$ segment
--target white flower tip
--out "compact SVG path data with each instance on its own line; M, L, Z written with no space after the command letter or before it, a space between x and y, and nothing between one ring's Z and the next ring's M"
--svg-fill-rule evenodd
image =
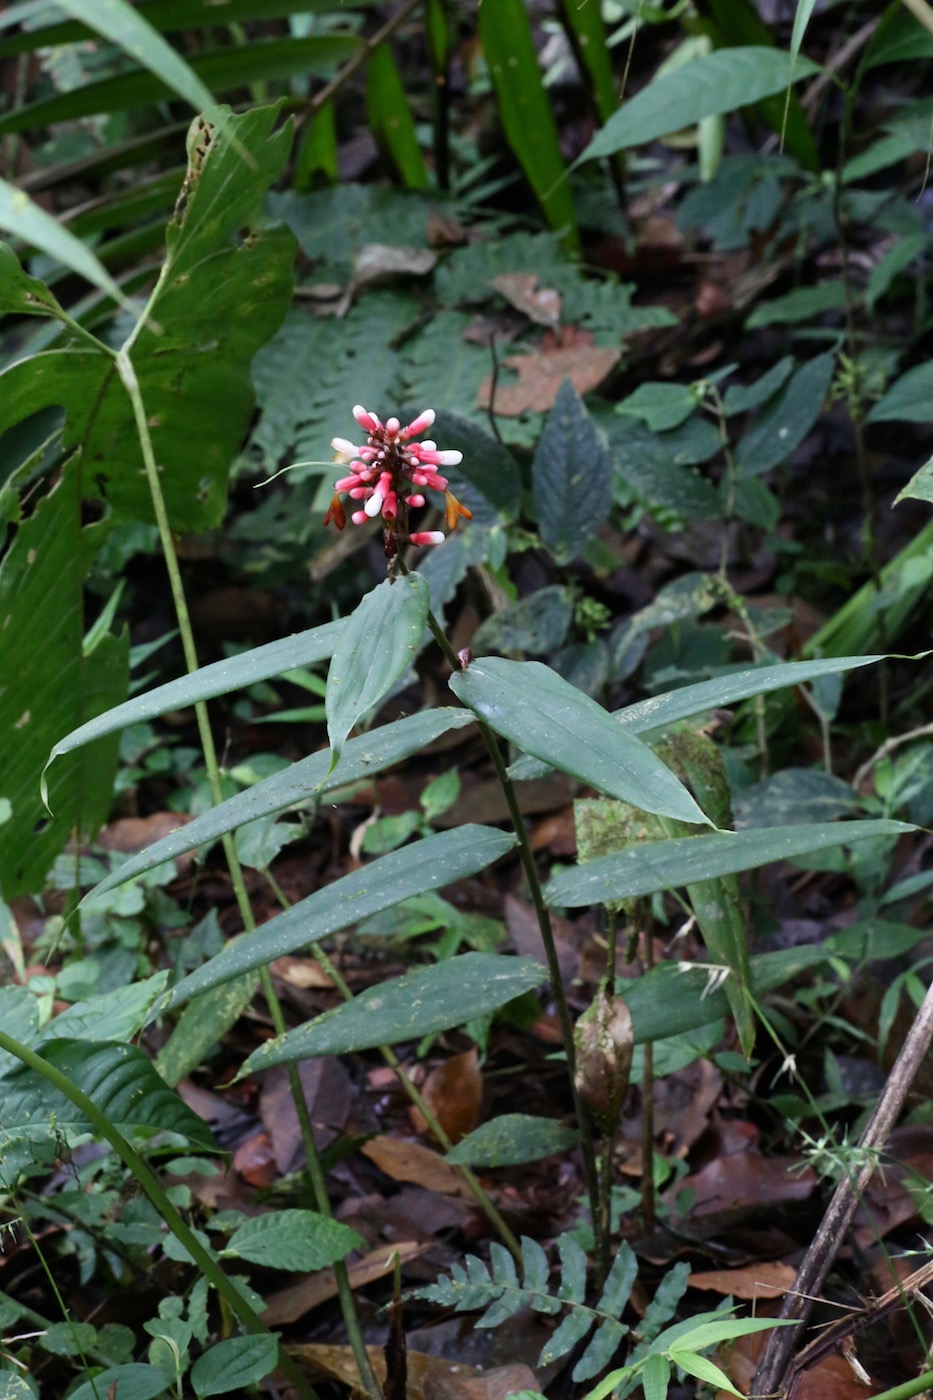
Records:
M423 432L433 424L437 415L433 409L428 408L419 413L416 417L407 427L404 431L405 437L418 435Z
M445 535L440 531L424 531L411 534L410 539L411 543L417 546L437 545L443 543L445 539Z
M334 437L331 441L331 445L334 450L343 456L352 457L356 455L357 451L356 446L346 439L341 437Z
M373 518L379 514L383 501L381 494L376 490L371 497L366 502L364 509L366 516Z
M462 462L463 458L463 452L453 449L439 452L437 457L438 465L451 466L455 466Z

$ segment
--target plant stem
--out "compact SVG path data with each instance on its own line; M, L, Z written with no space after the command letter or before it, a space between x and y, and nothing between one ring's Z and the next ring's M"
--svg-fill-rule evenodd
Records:
M133 408L139 440L170 585L188 673L197 671L199 665L187 603L142 397L132 362L125 346L117 355L117 367ZM333 1267L347 1336L365 1387L374 1400L380 1399L381 1390L362 1336L346 1265L340 1260ZM331 1215L324 1177L297 1068L292 1064L287 1075L307 1159L307 1168L318 1211L327 1216ZM233 835L228 831L221 839L240 916L246 933L255 932L256 925ZM194 703L198 730L214 805L219 805L223 799L220 767L204 700ZM268 968L264 965L259 972L263 993L277 1034L283 1034L286 1029L281 1009Z
M575 1078L576 1062L574 1029L566 996L548 907L545 901L527 831L515 788L506 771L494 731L477 715L477 723L507 803L518 843L519 855L530 891L544 948L567 1061L572 1097L581 1135L581 1148L596 1242L596 1258L600 1257L599 1223L597 1219L600 1190L592 1120L578 1092ZM460 662L433 613L428 611L428 625L443 653L455 672L460 669Z
M454 1145L440 1122L412 1080L403 1064L390 1046L383 1045L378 1048L385 1061L394 1071L405 1093L421 1114L433 1136L445 1152L449 1152ZM491 1199L471 1170L463 1164L453 1164L480 1207L507 1247L517 1260L522 1260L520 1244ZM314 955L345 1001L353 1001L353 992L326 951L318 944ZM271 872L266 869L264 873L283 908L289 908L290 904Z
M0 1030L0 1048L11 1054L66 1097L86 1119L96 1134L108 1142L135 1179L171 1232L188 1253L200 1271L216 1289L221 1298L249 1333L271 1335L270 1330L227 1277L217 1259L201 1243L171 1202L154 1174L127 1139L83 1090L33 1050ZM280 1343L278 1364L304 1400L317 1400L316 1393Z

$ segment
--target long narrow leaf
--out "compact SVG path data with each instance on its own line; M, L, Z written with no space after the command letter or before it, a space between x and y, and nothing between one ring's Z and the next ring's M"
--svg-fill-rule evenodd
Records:
M469 823L452 831L436 834L403 849L391 853L335 881L293 906L252 933L228 945L222 952L180 982L159 1004L159 1011L186 1003L195 995L317 941L426 890L438 889L480 871L515 847L513 835Z
M878 819L749 830L643 843L565 871L553 878L544 889L548 903L558 907L578 907L672 890L700 881L736 873L771 863L862 840L901 835L917 829L911 824L892 820Z
M468 953L428 967L421 967L391 982L371 987L355 999L266 1044L247 1059L240 1077L285 1062L340 1053L349 1053L410 1040L455 1027L498 1008L546 981L546 969L531 959L479 953Z
M641 701L613 712L611 717L637 734L649 733L718 707L734 704L751 697L878 662L882 656L848 656L810 661L780 663L741 670ZM510 766L510 776L520 780L536 776L545 771L537 760L525 756Z
M333 789L377 773L420 750L447 730L472 723L472 714L448 707L407 717L347 743L337 766L331 771L329 750L322 750L242 792L140 852L112 872L85 897L86 902L196 847L211 844L228 832L260 818L306 802Z
M124 0L57 0L58 6L120 48L153 74L178 96L187 101L196 112L213 113L216 107L214 96L184 60L153 27L143 15Z
M647 811L693 823L711 824L685 788L653 752L612 719L603 708L548 667L536 662L514 662L495 657L473 660L465 671L451 677L450 684L455 694L493 728L528 753L590 784L599 790Z
M786 89L791 83L819 72L819 66L804 58L792 62L789 55L763 46L730 47L695 59L672 72L655 79L616 112L586 148L579 160L583 161L608 156L635 145L643 145L671 133L696 124L708 117L729 113Z
M81 726L56 744L50 753L42 779L43 800L46 796L46 773L53 760L107 734L134 724L148 721L161 715L281 675L289 670L311 665L331 656L346 628L346 620L340 619L250 650L237 656L202 667L195 672L138 695Z
M93 253L83 243L60 224L25 193L4 180L0 180L0 229L42 252L58 263L83 277L122 305L128 304L119 288Z

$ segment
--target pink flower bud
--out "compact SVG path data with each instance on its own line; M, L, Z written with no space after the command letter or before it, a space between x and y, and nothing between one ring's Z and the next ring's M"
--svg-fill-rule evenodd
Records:
M425 498L421 493L417 494L409 495L406 499L409 506L413 508L419 508L425 505Z
M439 531L424 531L422 532L416 532L410 535L410 540L413 545L420 546L437 545L443 543L445 539L443 532Z
M434 409L426 409L401 431L401 435L404 440L423 432L434 423L436 415Z
M341 479L334 483L334 490L338 492L347 492L360 485L360 478L357 474L353 474Z
M360 525L365 524L368 518L366 513L363 509L352 513L351 520L354 524Z
M362 405L356 405L353 409L353 415L359 424L368 432L373 432L378 430L381 426L380 421L376 415L369 413Z
M393 437L397 436L401 426L398 417L391 417L386 421L385 430L388 436Z

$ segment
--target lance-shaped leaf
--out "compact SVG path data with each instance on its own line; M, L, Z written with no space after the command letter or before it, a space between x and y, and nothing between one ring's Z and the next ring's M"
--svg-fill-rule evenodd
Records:
M46 772L55 759L99 738L133 724L148 721L161 715L268 679L298 667L310 665L330 657L346 627L346 622L341 619L250 650L244 653L200 668L196 671L136 696L80 726L53 746L42 779L42 797L46 799Z
M333 767L338 761L343 744L352 727L385 696L414 660L423 637L430 600L430 589L421 574L413 573L396 580L387 580L367 594L349 619L332 658L328 674L325 704Z
M40 1055L81 1089L123 1134L141 1128L179 1133L206 1150L219 1150L209 1126L180 1099L159 1076L149 1059L133 1045L57 1039L43 1042ZM3 1133L5 1146L12 1138L42 1136L54 1130L81 1133L93 1131L78 1109L63 1095L35 1071L26 1069L4 1079L3 1106Z
M462 727L474 721L471 713L451 708L425 711L382 727L347 744L336 767L331 771L329 750L320 751L227 800L130 858L107 876L84 897L86 902L165 862L213 841L249 822L301 804L338 787L379 772L423 748L449 729Z
M686 822L711 824L684 786L654 753L617 722L599 705L546 666L536 662L514 662L495 657L472 661L466 670L451 677L450 685L458 697L499 733L531 755L586 782L605 794L617 797L653 814L675 817Z
M735 46L699 57L655 79L622 106L588 145L580 160L604 157L696 124L705 118L731 112L787 89L790 85L819 71L818 65L799 56L794 63L788 54L773 49L754 46Z
M46 254L55 261L80 275L118 302L127 306L127 301L116 284L91 250L23 191L4 180L0 180L0 229ZM45 296L54 300L46 290Z
M371 987L354 999L266 1044L251 1055L241 1071L241 1076L281 1063L339 1053L348 1053L409 1040L453 1028L497 1009L509 1001L542 984L547 978L546 970L532 959L470 953L425 967L421 967L387 983Z
M441 888L485 868L516 845L515 836L478 825L470 824L432 836L385 856L327 885L248 935L231 942L222 952L184 979L166 997L159 1010L184 1003L193 996L356 923L425 890ZM465 1016L449 1024L458 1024L470 1018Z
M883 819L747 830L644 843L560 873L545 886L546 901L556 907L576 907L648 895L735 873L829 848L872 838L902 835L917 829L909 823Z
M641 701L612 713L612 718L636 734L649 733L718 707L734 704L751 697L878 662L882 656L847 656L810 661L790 662L744 669ZM526 756L517 760L508 771L514 779L528 780L548 770L536 760Z

